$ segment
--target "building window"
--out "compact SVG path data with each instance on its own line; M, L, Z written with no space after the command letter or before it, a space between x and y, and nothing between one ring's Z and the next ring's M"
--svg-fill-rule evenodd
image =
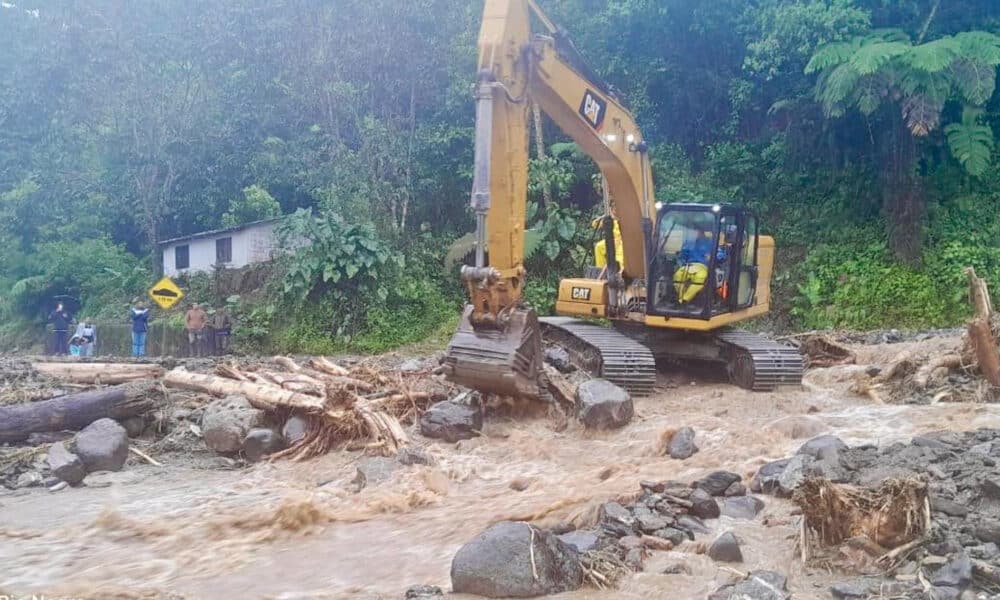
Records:
M175 269L180 270L186 269L190 267L189 250L189 245L181 245L176 247L175 248Z
M223 264L232 262L232 237L224 237L216 240L216 264Z

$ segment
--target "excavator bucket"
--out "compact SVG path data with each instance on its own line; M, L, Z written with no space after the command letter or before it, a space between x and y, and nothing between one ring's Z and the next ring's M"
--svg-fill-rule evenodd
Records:
M512 311L502 328L474 328L471 319L473 307L467 304L458 329L447 349L444 366L446 375L451 381L482 392L508 396L536 398L540 397L539 381L542 370L542 351L541 332L537 314L532 309L519 309Z

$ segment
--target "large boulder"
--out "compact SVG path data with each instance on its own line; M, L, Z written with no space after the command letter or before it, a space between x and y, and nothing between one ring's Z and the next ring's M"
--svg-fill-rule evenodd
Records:
M794 492L808 477L820 474L821 471L816 467L816 460L807 454L797 454L791 458L779 476L777 482L778 484L775 490L775 494L781 497L790 497Z
M284 440L280 434L269 428L256 428L249 431L243 442L243 453L247 460L251 462L258 462L268 455L280 451L285 447Z
M789 458L776 461L770 462L760 467L757 473L752 479L750 487L751 491L758 493L773 493L778 490L780 477L790 462Z
M86 475L86 469L82 461L77 455L70 452L66 448L63 442L57 442L50 447L47 458L47 462L50 469L55 476L71 485L75 485L81 482Z
M683 460L689 458L700 450L695 444L695 431L690 427L683 427L672 436L668 445L667 452L671 458Z
M782 574L771 571L754 571L741 581L721 587L707 598L710 600L787 600L792 597L787 591L787 578Z
M722 562L739 563L743 561L742 555L739 542L735 535L731 532L725 532L718 537L711 545L708 550L708 556L714 560Z
M712 519L720 517L720 508L715 498L706 491L700 488L695 490L687 500L692 503L689 513L701 519Z
M483 426L483 412L480 405L473 405L452 401L445 401L434 405L424 413L420 421L420 433L429 438L439 439L452 443L462 440L477 437Z
M598 429L610 429L623 427L629 423L634 415L634 409L631 397L628 392L611 382L601 379L592 379L583 383L577 388L576 397L578 404L578 418L587 428Z
M816 459L821 459L827 456L835 455L844 450L848 450L848 446L838 437L833 435L823 435L811 439L803 444L796 453L810 456Z
M282 436L289 445L293 445L303 439L306 435L308 431L308 422L302 417L293 415L287 419L282 428Z
M239 453L242 449L244 441L250 431L263 426L265 419L264 412L251 406L248 400L241 396L229 396L224 398L215 400L206 407L202 419L202 428L203 438L208 448L221 454L232 455Z
M721 509L721 514L734 519L753 520L760 512L764 507L764 502L753 496L740 496L734 497L726 498Z
M694 483L694 487L699 488L714 496L722 496L731 485L742 480L739 474L726 471L716 471L701 479Z
M528 598L574 590L583 584L583 572L576 551L549 532L537 529L526 523L505 521L494 525L459 549L451 564L451 580L454 593L473 594L493 598Z
M129 445L127 431L115 421L107 417L93 422L76 435L72 449L76 455L80 458L88 472L103 471L118 471L122 469L127 459Z

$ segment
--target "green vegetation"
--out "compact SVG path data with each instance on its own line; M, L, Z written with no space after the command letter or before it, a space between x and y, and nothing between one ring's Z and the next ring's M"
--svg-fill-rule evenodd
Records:
M454 324L464 296L449 245L473 229L467 198L471 184L475 44L483 0L345 0L330 4L288 0L227 0L196 4L167 0L93 5L65 0L26 0L0 7L0 34L7 44L0 76L0 342L8 347L39 331L53 295L79 296L86 315L122 323L126 306L155 279L158 240L287 214L282 230L290 252L276 263L241 274L215 272L183 280L191 299L230 307L237 319L236 342L245 348L287 352L378 351L439 336ZM1000 62L1000 5L990 0L609 0L539 0L636 115L651 145L659 201L735 201L757 209L779 246L774 327L920 327L954 324L965 317L961 268L970 264L1000 287L1000 177L995 140L1000 118L995 71ZM542 310L551 309L560 276L581 274L595 236L589 222L602 211L596 168L545 119L543 137L531 160L527 298Z

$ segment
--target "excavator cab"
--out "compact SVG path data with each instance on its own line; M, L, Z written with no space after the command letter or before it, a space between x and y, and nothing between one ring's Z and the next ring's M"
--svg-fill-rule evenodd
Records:
M647 311L651 315L709 320L713 317L747 308L754 304L757 281L757 255L758 237L756 217L747 209L727 204L678 204L665 204L658 210L649 270L650 294Z

